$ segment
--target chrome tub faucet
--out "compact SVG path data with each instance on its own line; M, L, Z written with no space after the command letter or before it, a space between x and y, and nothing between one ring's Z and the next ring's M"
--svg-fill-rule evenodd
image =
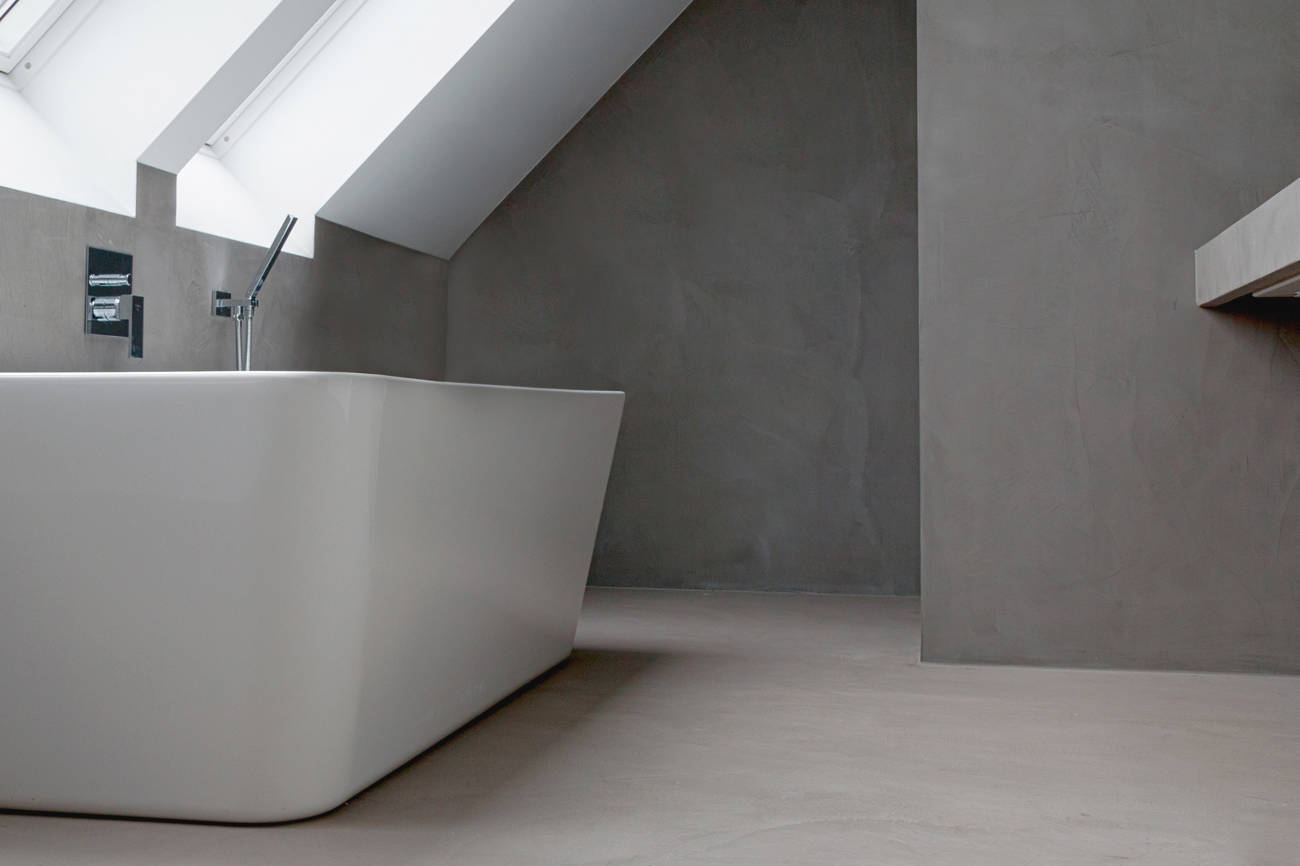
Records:
M251 370L251 351L252 321L259 302L258 297L267 278L297 221L296 216L288 215L278 231L265 260L252 282L245 297L234 299L228 291L214 291L212 297L212 315L233 318L236 325L237 370L242 371Z

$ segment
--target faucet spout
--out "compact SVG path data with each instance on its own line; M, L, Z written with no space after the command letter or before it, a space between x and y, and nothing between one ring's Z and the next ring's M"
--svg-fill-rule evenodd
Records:
M241 371L251 370L251 344L253 315L259 303L258 297L287 240L297 221L295 216L287 215L268 250L266 258L250 285L246 297L233 299L228 291L213 291L212 314L233 319L236 325L236 339L237 369Z

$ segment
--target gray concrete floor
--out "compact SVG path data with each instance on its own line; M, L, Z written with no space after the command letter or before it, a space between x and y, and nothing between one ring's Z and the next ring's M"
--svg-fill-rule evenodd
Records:
M1114 861L1161 864L1300 864L1300 678L920 665L918 604L914 600L592 589L570 663L334 813L316 820L274 828L229 827L0 814L0 863L85 864L764 864L1091 864Z

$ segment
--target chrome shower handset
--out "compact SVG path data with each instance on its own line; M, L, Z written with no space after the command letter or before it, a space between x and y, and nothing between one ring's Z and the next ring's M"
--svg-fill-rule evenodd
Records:
M267 257L252 281L244 298L233 298L229 292L213 291L211 313L217 316L233 318L236 324L237 369L241 371L251 370L251 349L252 321L255 310L259 303L258 297L287 240L297 221L295 216L287 215L268 250Z

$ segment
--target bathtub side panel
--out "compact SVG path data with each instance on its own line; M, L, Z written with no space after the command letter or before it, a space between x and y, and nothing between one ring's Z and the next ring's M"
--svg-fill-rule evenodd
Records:
M426 385L395 381L387 384L378 443L370 545L373 557L353 782L359 787L374 781L568 656L572 646L622 410L623 395Z
M0 630L0 807L233 821L266 821L320 812L348 782L358 696L367 533L356 502L370 491L369 472L339 468L338 454L368 453L367 428L349 423L350 416L373 417L375 409L348 407L348 390L326 380L245 383L140 379L130 380L1 381L0 391Z

